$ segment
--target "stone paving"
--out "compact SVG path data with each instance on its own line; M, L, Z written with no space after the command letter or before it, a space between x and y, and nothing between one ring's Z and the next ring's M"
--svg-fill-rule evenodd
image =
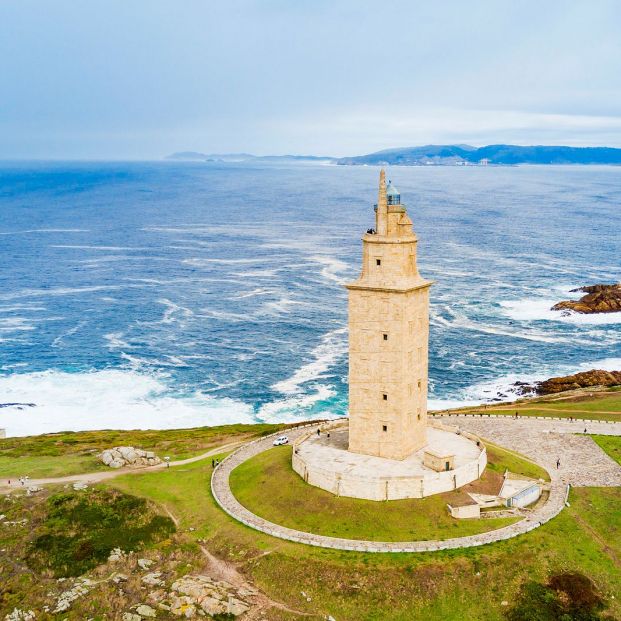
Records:
M593 434L612 435L621 435L621 423L611 423L591 421L587 424L582 421L571 422L564 420L500 417L453 416L445 416L436 418L467 431L474 433L494 443L521 453L544 467L562 482L577 486L621 486L621 467L598 446L589 435L584 435L584 429ZM560 458L560 468L556 469L556 460Z
M250 527L278 538L320 547L367 552L418 552L471 547L511 538L534 529L556 516L565 506L569 482L573 485L621 485L621 467L605 455L589 437L572 435L583 430L584 424L552 420L514 419L510 417L479 418L464 416L453 416L446 421L486 438L495 443L520 452L548 469L552 478L548 501L534 509L522 520L506 527L478 535L437 541L383 542L344 539L306 533L275 524L254 514L241 505L232 493L229 484L229 476L233 469L248 459L272 447L273 435L244 445L224 460L214 471L211 484L214 497L223 510L234 518ZM621 423L589 423L589 432L621 436ZM307 425L288 431L290 442L310 430L316 429L317 425ZM561 458L561 467L557 472L556 459Z

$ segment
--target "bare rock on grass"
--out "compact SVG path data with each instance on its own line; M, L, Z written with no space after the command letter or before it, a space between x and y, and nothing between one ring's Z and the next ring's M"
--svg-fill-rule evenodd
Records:
M4 617L5 621L34 621L35 617L35 613L30 610L22 610L17 608L13 608L15 609Z
M140 617L149 618L154 618L157 614L156 610L151 607L145 604L141 604L136 608L136 612Z
M143 558L139 559L138 559L137 563L140 569L145 570L147 570L153 565L154 561L150 559Z
M103 451L99 456L100 461L111 468L132 467L141 467L157 465L162 463L160 458L152 451L146 451L142 449L129 446L121 446L108 449Z
M147 574L141 578L141 583L151 586L160 586L164 585L164 581L161 578L162 572L153 572Z
M193 614L190 609L201 610L209 615L226 614L241 615L250 609L251 605L247 600L242 599L239 591L230 583L223 581L215 581L208 576L198 575L181 577L171 585L171 611L178 616L187 616Z

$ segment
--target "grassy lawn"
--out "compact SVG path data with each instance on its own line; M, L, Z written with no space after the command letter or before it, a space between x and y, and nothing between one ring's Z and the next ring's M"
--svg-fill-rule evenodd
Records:
M291 528L329 536L371 540L395 541L445 539L475 534L499 528L513 522L514 518L473 519L457 520L449 515L446 504L466 497L463 490L489 492L500 490L501 476L506 470L536 478L548 478L545 470L504 449L490 446L488 453L489 466L481 480L459 490L425 498L380 502L335 496L330 493L307 484L291 467L291 447L283 446L268 450L240 465L231 474L231 488L238 499L245 507L264 518Z
M607 392L597 393L591 396L583 395L561 400L554 396L525 401L505 406L499 405L488 405L484 407L461 408L457 411L466 413L510 415L519 412L520 416L534 416L584 419L607 420L621 422L621 391L612 390Z
M614 460L621 465L621 437L617 436L591 435L592 439Z
M42 478L63 476L106 469L107 468L92 455L71 454L62 456L21 456L16 458L4 456L0 451L0 479L9 479L27 475L33 478Z
M314 548L278 540L249 529L231 519L216 506L210 494L209 481L212 469L210 460L195 463L180 472L176 469L115 479L114 485L128 492L147 497L166 507L180 518L180 530L197 529L187 535L192 538L205 538L210 552L233 563L270 596L294 608L318 615L332 614L339 621L444 621L448 620L504 621L503 601L513 602L522 584L529 580L545 580L557 571L576 570L588 575L595 583L607 601L610 615L621 616L621 566L619 562L621 489L576 488L572 490L569 507L549 523L527 534L511 540L477 548L434 553L382 555L342 552ZM271 610L268 615L270 621L299 618L286 612ZM313 600L308 603L302 592Z
M155 451L160 457L169 456L174 460L183 459L203 453L218 445L272 433L287 426L262 424L250 425L235 424L224 426L174 430L163 430L109 431L65 432L36 436L0 439L0 478L15 478L25 475L35 478L63 476L106 469L97 459L97 454L103 450L114 446L127 445Z

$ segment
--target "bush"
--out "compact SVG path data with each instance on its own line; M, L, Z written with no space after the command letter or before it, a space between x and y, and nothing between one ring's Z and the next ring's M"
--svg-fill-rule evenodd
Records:
M107 560L111 550L117 547L127 551L138 549L166 538L176 529L170 518L156 514L144 499L111 490L93 490L86 492L57 494L48 499L46 516L28 550L27 561L31 567L40 569L49 568L58 576L77 576Z
M507 612L506 616L509 621L598 621L602 619L601 612L605 606L592 581L586 576L577 572L564 572L552 576L547 584L543 584L532 581L524 584L521 589L515 605Z

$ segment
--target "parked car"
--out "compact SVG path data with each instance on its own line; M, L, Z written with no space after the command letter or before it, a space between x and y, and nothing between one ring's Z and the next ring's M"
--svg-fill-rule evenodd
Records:
M273 441L273 446L278 446L286 444L289 442L288 436L280 436Z

